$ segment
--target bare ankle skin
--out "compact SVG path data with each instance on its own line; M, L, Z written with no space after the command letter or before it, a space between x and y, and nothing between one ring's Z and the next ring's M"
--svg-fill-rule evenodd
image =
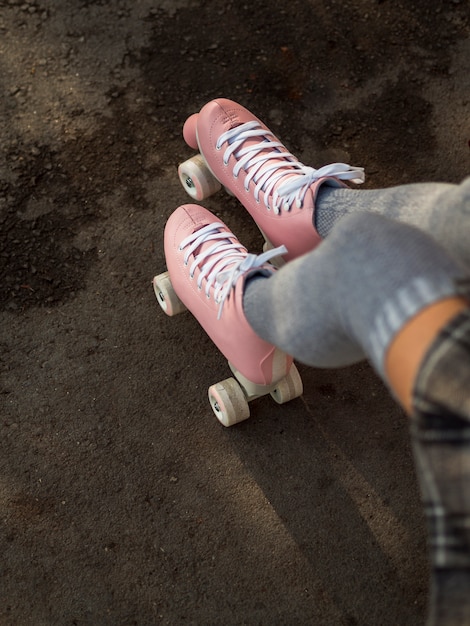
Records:
M409 416L412 412L412 393L415 380L427 351L442 328L459 313L470 306L469 302L463 298L455 296L441 300L425 308L408 322L403 327L395 336L388 350L385 361L385 369L388 380L397 398Z

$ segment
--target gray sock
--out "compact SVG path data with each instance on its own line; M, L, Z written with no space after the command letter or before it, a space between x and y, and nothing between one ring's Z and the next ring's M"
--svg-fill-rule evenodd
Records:
M455 278L463 277L465 273L459 265L428 236L415 228L372 213L356 213L343 218L327 239L311 252L289 263L269 278L260 278L247 282L244 300L244 309L248 320L257 334L306 364L319 367L341 367L368 358L382 377L384 356L392 339L405 322L426 306L442 298L456 293Z
M322 238L328 237L335 226L344 217L352 213L363 212L380 214L395 220L416 226L433 237L461 262L470 268L470 178L459 185L443 183L419 183L374 190L367 190L344 188L334 188L324 184L318 191L314 218L317 231ZM466 239L463 235L465 230L469 233Z

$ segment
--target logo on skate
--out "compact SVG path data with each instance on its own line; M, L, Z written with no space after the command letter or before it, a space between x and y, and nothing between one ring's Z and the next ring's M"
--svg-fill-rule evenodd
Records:
M239 118L237 114L235 112L231 113L227 113L225 118L223 120L223 125L228 124L231 128L241 123Z

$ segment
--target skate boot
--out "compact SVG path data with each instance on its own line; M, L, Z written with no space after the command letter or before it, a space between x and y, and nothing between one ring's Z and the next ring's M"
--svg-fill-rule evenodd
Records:
M188 308L227 360L234 376L209 387L209 399L214 413L224 426L230 426L248 418L250 413L248 402L258 397L269 394L281 404L301 395L303 390L300 377L291 357L258 337L250 327L244 313L242 303L244 284L247 278L255 273L269 275L276 269L267 261L273 256L283 252L284 248L269 251L257 256L249 254L227 227L205 208L197 205L185 205L178 208L170 217L165 228L165 253L168 271L154 278L153 283L156 296L163 309L170 317Z
M266 241L264 250L284 244L289 251L283 255L285 261L291 260L314 248L321 240L314 226L315 199L320 185L345 186L344 180L360 183L364 181L364 168L352 167L343 163L334 163L317 169L303 165L291 154L264 124L244 107L228 99L217 99L206 104L200 112L189 117L184 126L183 133L186 143L201 153L178 166L180 181L190 196L197 200L202 200L219 190L222 186L242 203L256 222Z

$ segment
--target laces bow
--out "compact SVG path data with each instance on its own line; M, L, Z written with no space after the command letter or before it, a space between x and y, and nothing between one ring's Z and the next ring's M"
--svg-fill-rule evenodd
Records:
M288 249L284 246L280 246L257 255L248 253L245 247L241 245L232 233L224 229L224 225L220 222L214 222L196 231L184 239L179 246L180 251L185 250L184 263L187 267L192 254L194 257L189 269L189 275L192 280L198 268L197 287L201 289L205 280L205 295L210 299L212 287L214 300L219 306L217 320L221 317L224 304L240 277L248 272L263 268L268 261L275 257L286 253ZM215 242L201 250L202 245L210 242Z
M359 184L365 181L364 169L344 163L334 163L317 169L302 164L276 139L272 132L264 128L255 120L240 125L221 134L215 147L219 150L227 143L223 158L224 164L228 165L231 155L235 156L237 162L233 168L233 175L236 179L243 168L245 175L245 188L247 192L251 181L255 182L254 195L256 201L260 202L260 191L264 193L264 203L267 210L273 210L278 215L282 209L289 211L294 203L300 208L310 185L323 177L329 176ZM252 142L258 138L260 142Z

